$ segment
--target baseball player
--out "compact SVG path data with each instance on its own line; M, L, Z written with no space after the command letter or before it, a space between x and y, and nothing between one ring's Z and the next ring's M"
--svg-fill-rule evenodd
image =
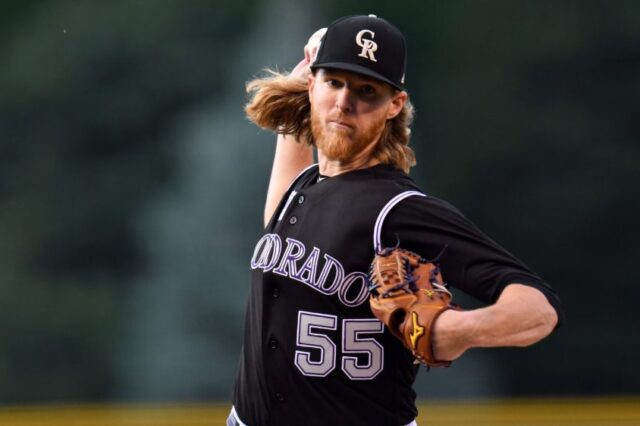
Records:
M458 358L470 348L531 345L553 332L563 316L556 292L529 268L478 229L453 206L423 192L407 174L415 163L412 149L408 145L413 111L404 87L406 55L405 39L398 29L385 20L372 15L343 17L314 35L304 49L304 58L289 75L277 74L248 83L252 97L245 111L257 125L279 132L266 203L264 233L258 240L250 260L251 288L246 313L245 332L228 425L414 425L417 414L413 385L422 357L408 348L418 339L428 338L430 355L442 365ZM374 291L369 271L374 256L395 245L437 262L437 270L448 284L485 302L487 306L476 310L442 309L426 331L416 313L406 342L389 321L373 316L370 298ZM437 285L437 291L448 292L443 284ZM414 287L418 277L407 278ZM319 162L314 164L314 148Z

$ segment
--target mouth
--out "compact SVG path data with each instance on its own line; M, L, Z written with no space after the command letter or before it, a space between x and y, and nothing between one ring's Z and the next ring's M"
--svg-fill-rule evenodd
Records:
M354 127L350 124L344 121L340 120L330 120L328 124L332 127L338 129L348 130L352 130L353 128Z

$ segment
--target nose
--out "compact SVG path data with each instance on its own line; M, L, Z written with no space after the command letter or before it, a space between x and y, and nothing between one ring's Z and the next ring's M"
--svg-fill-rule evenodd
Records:
M353 104L354 100L353 97L353 93L351 89L345 85L345 87L342 87L338 92L336 98L336 107L340 110L344 112L351 112L353 109Z

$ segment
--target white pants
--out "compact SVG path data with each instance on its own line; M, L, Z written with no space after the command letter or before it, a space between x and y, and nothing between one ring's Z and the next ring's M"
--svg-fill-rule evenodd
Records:
M232 408L226 423L226 426L247 426L246 424L241 421L237 414L234 406L232 406ZM410 423L405 426L417 426L417 424L415 420Z

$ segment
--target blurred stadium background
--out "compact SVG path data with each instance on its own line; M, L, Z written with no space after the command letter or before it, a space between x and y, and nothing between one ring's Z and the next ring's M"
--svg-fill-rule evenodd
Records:
M274 137L251 126L243 117L244 82L266 67L293 68L311 31L342 15L373 12L397 24L409 40L407 86L417 111L413 140L419 165L411 174L427 191L449 200L555 286L566 305L567 325L533 348L471 351L451 369L420 373L416 387L423 403L420 424L559 424L640 424L639 312L640 288L636 268L640 254L640 120L640 2L632 0L408 0L401 3L371 0L326 0L322 2L287 0L2 0L0 12L0 425L185 425L218 424L225 418L240 344L248 281L248 259L259 232Z

